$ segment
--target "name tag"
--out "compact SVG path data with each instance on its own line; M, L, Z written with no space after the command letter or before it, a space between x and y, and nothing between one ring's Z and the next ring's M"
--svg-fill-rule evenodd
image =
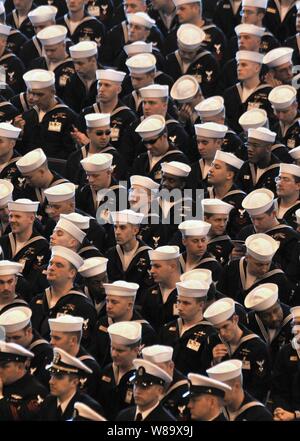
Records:
M251 366L250 361L244 360L242 362L242 369L249 370L251 369Z
M192 350L197 352L199 349L201 345L201 343L195 340L190 339L188 342L186 347Z
M175 303L173 306L173 314L174 316L178 316L179 315L178 310L178 305Z
M48 126L48 130L54 132L61 132L62 124L59 122L55 121L51 121Z
M100 7L98 6L89 6L88 8L88 12L91 16L98 17L100 16Z
M125 400L126 403L129 404L131 403L133 395L133 391L130 389L128 389L126 393Z
M118 141L119 137L119 135L120 129L115 127L113 128L111 128L111 140L114 141Z

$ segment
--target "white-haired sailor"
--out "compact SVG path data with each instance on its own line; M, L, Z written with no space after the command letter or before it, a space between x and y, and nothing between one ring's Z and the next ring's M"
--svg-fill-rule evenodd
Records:
M197 81L201 87L202 92L205 98L210 96L215 92L219 71L219 66L217 61L213 54L205 48L206 32L199 27L185 22L178 29L176 33L178 50L175 51L166 56L166 71L176 82L183 74L192 75Z
M53 351L49 342L42 338L36 330L32 328L31 319L32 312L29 305L16 303L3 310L0 316L0 325L5 329L5 341L9 343L16 343L27 350L32 352L33 356L30 360L28 367L30 374L34 376L37 380L47 388L48 388L49 377L45 368L45 367L51 360L53 356Z
M184 247L184 252L181 254L179 259L181 267L183 273L198 268L203 268L211 270L214 283L219 280L223 271L221 264L216 259L216 258L207 251L208 239L208 235L211 228L211 224L207 222L199 220L188 220L179 224L178 228L182 236L182 243Z
M230 391L231 387L220 381L212 379L206 376L193 373L188 373L189 389L187 396L189 400L188 406L192 420L201 421L227 421L223 413L224 399L226 392Z
M293 164L280 164L279 175L275 179L276 183L276 187L278 198L274 200L277 207L277 211L276 216L279 221L280 222L284 221L294 229L296 230L298 225L297 220L296 212L300 207L299 190L300 192L300 166Z
M158 331L164 324L173 320L178 317L176 283L180 281L180 266L179 261L180 251L178 246L167 245L158 247L156 249L149 251L149 255L151 263L151 274L154 284L142 293L142 314L151 324Z
M230 254L233 248L233 244L230 237L227 233L227 227L231 210L233 209L233 205L226 203L219 199L211 198L213 199L206 198L201 201L204 219L204 221L211 224L211 227L208 234L208 242L207 251L211 254L223 265L227 264L229 260Z
M5 235L0 238L0 248L2 248L3 258L7 260L13 260L18 263L22 264L22 273L25 279L31 284L31 295L38 293L42 285L42 275L43 265L47 264L50 256L49 245L46 239L34 228L34 224L39 203L25 198L8 202L9 222L11 228L11 232Z
M46 273L47 280L50 286L43 292L32 299L30 305L33 312L32 317L32 325L44 338L49 339L50 330L48 320L50 318L55 318L62 314L67 314L75 316L80 316L84 319L82 344L86 347L90 343L89 339L91 331L94 327L96 322L96 311L92 302L85 294L74 286L74 281L79 268L83 265L84 261L77 253L67 248L60 246L55 246L50 250L52 252Z
M102 368L112 362L112 354L110 350L110 342L108 328L111 324L120 324L126 322L135 323L140 323L142 327L141 336L141 344L145 346L151 345L157 343L158 338L152 327L141 315L135 308L135 300L139 285L135 283L126 282L121 279L112 283L103 283L106 295L106 314L99 319L95 327L95 331L92 340L92 344L90 347L90 351Z
M77 124L77 116L73 109L62 102L55 94L55 76L53 72L42 69L33 69L26 72L23 76L28 92L32 97L34 107L24 112L14 120L14 124L22 129L21 153L24 154L36 148L42 148L47 157L59 159L66 159L75 149L75 143L71 137L72 126Z
M226 391L224 399L225 403L223 411L228 421L272 421L272 416L269 410L251 393L251 396L244 384L246 371L244 369L243 362L234 358L230 360L222 362L206 370L206 373L210 378L224 383L231 387L231 391Z
M247 237L246 242L237 242L241 248L245 248L245 256L236 258L229 263L225 269L222 277L217 284L217 289L225 295L233 298L242 305L246 296L250 291L264 283L273 283L278 286L279 296L279 300L289 305L292 300L294 295L293 284L287 277L281 268L274 261L274 257L279 247L279 243L272 237L267 234L261 233L257 233Z
M52 362L45 367L49 371L50 377L49 386L50 392L43 402L39 416L40 421L66 421L71 419L74 413L74 403L79 402L87 405L97 412L103 415L103 410L100 404L89 395L81 391L81 384L84 384L87 378L92 372L90 368L79 358L71 355L65 351L59 348L54 348L54 354Z
M247 316L247 327L261 337L268 344L270 352L272 367L280 350L285 344L289 343L293 336L292 333L292 323L293 317L290 311L290 307L280 301L278 294L278 286L273 283L264 283L251 290L244 300L245 307L250 310Z
M143 221L143 214L132 210L122 210L120 211L115 211L111 213L111 222L113 225L116 242L115 246L108 249L105 256L109 259L107 267L108 279L112 282L118 280L125 280L128 282L137 283L141 290L149 286L149 278L148 271L150 267L148 252L151 248L138 237L140 225Z
M135 131L142 139L142 141L147 151L141 154L135 159L132 167L131 174L146 176L154 180L155 182L160 183L162 176L162 171L161 167L163 163L175 161L187 164L189 161L186 155L176 147L168 136L168 126L164 117L159 114L152 114L139 123L135 130Z
M261 188L253 191L246 196L242 203L242 207L247 211L251 218L252 224L245 227L241 230L237 239L244 240L250 235L256 233L265 233L274 238L280 245L279 249L275 256L275 260L290 279L293 280L295 276L297 281L297 272L293 266L298 263L294 259L293 254L297 246L297 242L299 241L299 233L295 231L289 226L284 223L280 223L276 217L276 208L274 204L274 194L268 189Z
M86 381L82 383L81 390L89 394L94 399L98 400L99 396L98 391L99 383L99 379L101 372L100 368L94 357L89 354L84 348L81 343L83 334L84 318L67 314L63 314L55 318L50 318L48 319L50 330L50 343L53 348L58 348L63 350L72 356L73 356L84 362L85 364L92 372L88 377Z
M2 147L1 149L0 164L0 179L5 179L12 182L14 185L23 183L23 179L20 179L20 173L15 164L18 159L20 159L20 155L15 148L16 143L19 136L21 132L21 129L16 127L12 124L5 122L0 122L0 139Z
M213 326L207 321L203 319L203 314L206 304L207 293L209 289L209 284L203 281L195 280L190 280L176 283L177 293L177 306L179 318L164 325L160 331L160 343L170 346L174 348L173 359L176 368L185 375L190 372L201 373L201 355L209 338L216 332Z
M132 361L137 358L141 347L142 331L142 327L140 323L133 321L122 321L110 325L107 329L110 339L108 350L111 354L112 362L106 365L103 369L99 378L100 382L99 389L99 400L105 410L105 415L107 419L111 421L115 419L117 415L121 410L125 409L134 404L133 393L133 385L129 381L133 374L135 369Z
M147 360L136 359L132 361L136 370L132 379L133 387L133 393L135 406L131 407L120 412L115 421L177 421L163 406L160 402L162 396L165 392L172 380L171 376L155 364Z
M219 300L209 306L205 311L203 315L204 319L212 324L218 333L211 335L202 352L202 359L200 365L204 374L208 368L226 360L237 359L241 360L243 370L244 384L245 389L256 398L264 401L270 385L271 367L267 344L261 340L259 336L255 334L243 325L239 323L239 318L236 312L235 303L233 299L227 297Z
M243 131L238 122L241 115L247 110L254 107L258 108L262 108L267 111L268 117L272 116L273 112L270 104L268 100L268 95L271 90L271 86L261 81L260 76L263 60L263 55L257 52L242 50L236 53L238 82L233 86L226 89L223 94L228 122L229 126L238 133Z
M33 376L27 371L28 360L33 358L34 354L28 350L17 344L0 341L0 374L1 378L0 393L0 421L33 421L38 419L39 412L44 399L49 391Z
M196 26L201 30L205 31L205 40L203 43L204 48L212 53L218 62L222 64L223 61L226 56L226 38L222 30L208 20L204 14L203 8L201 0L175 0L174 3L176 7L176 13L178 17L179 24L187 24ZM165 52L169 54L177 49L177 28L167 36L165 43ZM212 6L215 6L215 1Z
M188 380L179 370L175 368L174 362L172 358L174 350L173 347L160 344L147 346L142 349L142 358L156 364L156 365L162 369L172 377L172 381L169 385L160 403L179 421L185 420L187 412L187 404L188 400L186 399L185 395L188 390Z

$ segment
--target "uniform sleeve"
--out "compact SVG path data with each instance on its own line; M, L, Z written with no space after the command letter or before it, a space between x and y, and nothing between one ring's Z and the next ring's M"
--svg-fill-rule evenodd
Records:
M10 397L5 397L0 400L0 421L29 421L36 420L38 416L43 400L46 394L46 390L44 393L38 394L33 393L25 399L14 399Z

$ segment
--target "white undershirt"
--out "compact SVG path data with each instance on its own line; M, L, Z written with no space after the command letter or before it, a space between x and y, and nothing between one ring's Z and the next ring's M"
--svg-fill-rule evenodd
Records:
M187 71L190 65L190 63L187 63L182 61L183 74L185 74Z
M268 331L270 342L272 342L274 338L276 333L276 329L268 329Z
M170 202L169 200L162 200L161 206L164 217L167 217L168 213L169 213L171 208L174 204L174 202Z
M57 407L61 406L62 412L64 413L69 403L72 399L74 396L76 392L72 395L72 396L63 402L61 402L58 398L57 401Z
M138 248L139 244L137 244L134 248L134 249L128 252L124 252L123 250L123 270L126 271L132 260Z
M26 14L27 15L22 15L18 14L19 28L23 22L24 22L28 15Z
M81 22L82 21L73 21L69 20L69 28L71 35L73 34L77 27Z
M252 286L255 282L256 281L256 277L250 274L249 273L247 269L246 272L246 281L245 286L246 284L246 289L247 289Z
M267 169L264 169L257 167L256 174L257 181L258 181L265 171Z
M151 169L155 166L157 162L159 162L162 157L162 155L160 156L152 156L151 154L150 159L150 169Z
M44 116L45 116L46 112L41 110L40 110L38 115L39 119L39 123L40 122L42 121Z
M162 296L163 303L165 304L167 301L169 296L173 290L172 288L170 289L164 289L160 287L161 292Z
M202 176L204 180L207 176L208 172L211 167L211 164L209 164L205 162L204 163L204 169L202 175Z
M282 23L284 19L287 14L289 9L290 9L290 5L281 5L280 8L280 15L281 21Z
M26 244L27 241L22 242L16 241L16 249L15 254L17 254L22 247Z
M240 0L231 0L231 4L234 15L236 15L237 12L240 6L241 2Z
M277 213L276 216L278 219L282 219L284 215L286 212L290 207L280 207L282 206L278 207Z
M61 62L55 62L57 63L51 62L49 62L49 70L53 72L55 71L53 70L55 70L57 66L59 66Z

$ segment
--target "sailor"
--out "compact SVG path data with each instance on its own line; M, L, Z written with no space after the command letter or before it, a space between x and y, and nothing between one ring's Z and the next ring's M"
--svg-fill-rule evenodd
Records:
M294 229L297 230L297 225L296 212L300 207L299 193L300 189L300 167L296 165L292 164L280 164L279 175L275 178L276 182L276 188L278 197L276 200L277 211L276 216L279 221L280 222L284 221Z
M14 148L22 130L9 123L5 122L6 123L0 123L0 138L1 142L0 153L0 178L10 181L14 184L18 183L20 178L21 182L23 181L17 167L15 163L20 158L20 154Z

